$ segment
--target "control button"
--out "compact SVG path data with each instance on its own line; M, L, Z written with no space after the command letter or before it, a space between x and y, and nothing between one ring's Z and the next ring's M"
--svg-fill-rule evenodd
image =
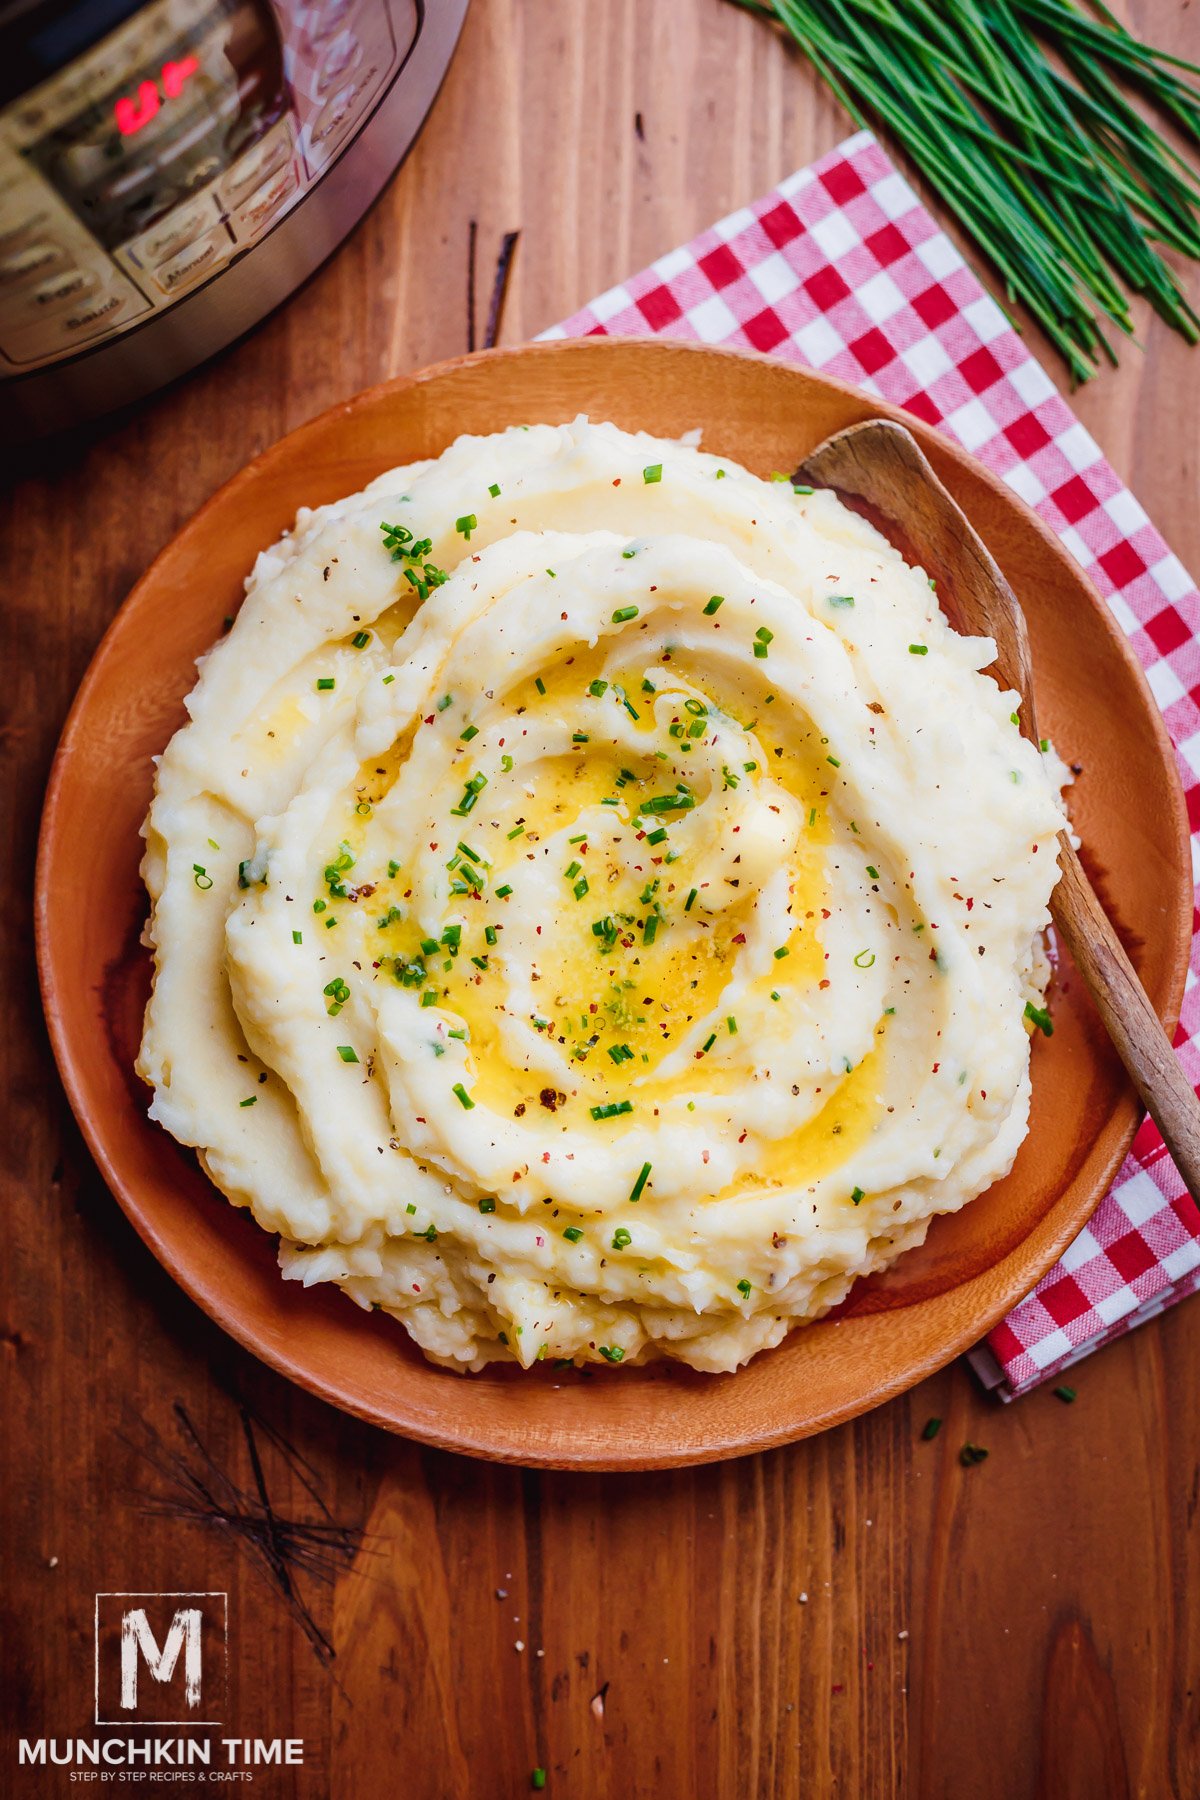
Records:
M288 161L292 148L290 134L285 120L282 129L274 131L249 150L228 172L218 186L221 202L232 212Z
M64 247L45 238L21 246L0 257L0 286L8 286L48 275L64 266L69 261Z
M56 310L63 305L79 301L96 292L100 285L99 277L95 272L79 268L70 268L52 276L33 289L29 299L39 310Z
M362 58L362 44L352 31L343 31L331 43L318 72L314 89L318 97L324 96L333 85L356 69Z
M258 236L268 224L297 194L299 183L295 164L290 162L287 167L263 184L231 218L239 243L244 243Z
M138 238L124 247L141 266L155 266L177 255L206 229L211 229L215 218L212 200L207 194L199 200L175 209Z
M99 297L89 305L78 308L57 323L57 332L62 338L79 341L113 326L129 306L129 296L115 292L111 292Z
M223 225L186 247L179 255L154 271L154 281L164 294L175 295L209 274L227 260L233 246Z
M355 8L356 0L326 0L316 9L318 17L310 19L304 34L304 39L307 49L312 50L329 40L344 24Z
M345 87L327 102L310 128L310 145L314 149L327 151L331 140L352 121L358 103L364 94L375 72L372 68L356 81Z

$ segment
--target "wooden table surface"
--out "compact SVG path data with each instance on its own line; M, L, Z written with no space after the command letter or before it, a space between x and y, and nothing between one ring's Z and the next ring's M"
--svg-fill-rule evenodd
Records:
M849 126L803 62L725 0L475 0L454 65L418 148L363 226L303 292L238 348L126 419L22 459L4 500L3 747L7 1127L0 1152L5 1231L0 1270L5 1715L0 1791L65 1793L67 1774L17 1775L13 1736L89 1732L93 1595L99 1590L228 1589L233 1730L305 1739L305 1768L259 1776L257 1792L353 1799L521 1795L541 1765L549 1793L582 1797L816 1795L1074 1799L1200 1794L1200 1301L1179 1308L1083 1365L1074 1407L1041 1390L1006 1410L984 1399L962 1363L854 1424L773 1454L679 1473L581 1478L480 1465L387 1438L310 1400L233 1346L177 1292L126 1223L89 1160L60 1091L40 1016L31 951L31 878L40 798L66 708L106 622L144 565L216 486L278 435L359 387L464 349L468 220L476 218L483 295L505 230L521 227L502 339L530 336L837 142ZM261 1564L227 1531L155 1512L171 1485L146 1442L185 1451L176 1403L236 1483L254 1484L240 1405L270 1421L307 1461L334 1517L368 1535L334 1583L307 1585L312 1615L337 1654L324 1663ZM1200 567L1200 353L1156 326L1076 400L1079 412L1190 567ZM1146 35L1195 55L1200 31L1187 0L1142 0L1131 16ZM263 1470L279 1512L314 1517L314 1502L276 1447L263 1441ZM964 1470L957 1452L967 1438L988 1447L988 1461ZM80 906L103 905L80 869ZM946 1421L936 1442L920 1440L930 1414Z

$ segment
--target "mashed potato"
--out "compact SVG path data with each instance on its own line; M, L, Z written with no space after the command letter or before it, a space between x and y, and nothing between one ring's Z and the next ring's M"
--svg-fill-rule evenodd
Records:
M467 1370L498 1358L625 1362L665 1353L705 1370L730 1370L820 1313L1007 1171L1028 1127L1029 1033L1046 985L1041 943L1063 814L1052 772L1014 723L1018 698L983 675L994 647L950 631L927 579L832 495L759 479L721 457L583 421L458 440L438 460L395 470L348 500L300 515L293 533L259 558L234 627L203 661L185 725L163 755L144 835L156 979L137 1068L154 1090L150 1115L190 1146L226 1196L278 1235L287 1279L338 1282L359 1305L386 1309L436 1361Z

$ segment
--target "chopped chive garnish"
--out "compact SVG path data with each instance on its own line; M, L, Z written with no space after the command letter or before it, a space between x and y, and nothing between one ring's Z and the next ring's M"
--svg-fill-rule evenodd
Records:
M292 930L292 938L293 944L298 945L303 944L302 931L298 930Z
M503 899L508 897L513 890L510 884L505 884L495 889L496 897Z
M478 522L475 514L471 513L458 518L455 523L455 529L469 542L472 533L477 527Z
M928 646L921 644L910 644L908 647L910 654L922 656L928 654Z
M870 879L874 881L879 879L879 871L873 865L868 865L866 871Z
M251 1096L239 1102L240 1108L247 1108L252 1106L256 1103L257 1095L251 1095Z
M977 1465L987 1458L989 1453L987 1449L973 1443L969 1442L964 1444L959 1454L960 1463L965 1467Z
M212 888L213 880L202 865L193 865L194 877L194 883L197 888L206 891Z
M314 900L312 909L315 914L323 913L327 908L327 902L323 899Z
M712 595L702 610L704 614L710 616L715 614L724 603L724 596Z
M773 951L774 959L779 960L785 958L790 954L789 950L787 946L782 946Z
M343 1062L349 1064L357 1064L359 1059L355 1051L352 1046L337 1046L337 1053Z
M473 1110L475 1104L462 1083L455 1083L452 1089L464 1110Z
M540 676L535 679L535 686L539 694L544 696L546 692L545 684Z
M629 1196L630 1203L639 1201L648 1181L651 1171L652 1164L648 1160L643 1165Z
M573 886L573 891L574 895L577 900L581 899L588 893L588 882L586 876L582 876Z
M623 1101L604 1104L590 1108L591 1117L597 1121L633 1112L633 1105L628 1099Z
M942 1426L942 1419L937 1416L931 1416L926 1422L921 1433L922 1441L931 1441L936 1437Z
M1077 1390L1071 1386L1063 1384L1055 1387L1052 1391L1055 1397L1065 1404L1072 1404L1077 1399Z
M867 969L873 966L876 960L874 952L867 950L862 950L853 957L854 965L861 969Z
M828 604L832 607L853 607L855 604L854 596L847 594L835 594L828 596Z
M319 691L325 691L335 689L335 678L329 677L325 677L316 679L316 689Z
M781 996L778 990L772 990L770 994L770 999L774 1002L779 1002Z
M478 735L478 728L470 723L460 734L461 741L469 742Z
M632 1241L631 1233L626 1228L622 1227L615 1230L612 1240L612 1248L617 1251L628 1247Z
M752 1286L748 1279L742 1278L737 1283L737 1289L744 1298L748 1299L752 1291Z
M694 886L689 893L684 908L685 912L690 911L698 895L698 891Z
M436 704L436 710L439 712L445 711L453 702L453 694L447 693L440 698Z
M481 1214L494 1214L496 1210L496 1201L495 1197L482 1197L478 1203L478 1209Z
M660 482L662 477L662 464L646 466L643 470L643 482L648 485Z
M589 685L588 692L594 697L601 697L607 689L608 685L607 681L600 678L595 678Z
M773 639L774 633L764 626L757 629L755 635L756 640L765 644L769 644Z
M1053 1035L1053 1023L1048 1009L1035 1007L1032 1002L1027 1002L1024 1009L1024 1016L1047 1037Z
M665 827L661 826L647 834L646 842L652 845L656 845L664 841L667 837L667 831Z
M716 1033L714 1032L707 1038L702 1047L703 1052L707 1053L712 1047L716 1040Z
M484 932L485 940L490 946L494 946L497 941L497 932L495 927L491 925L487 925Z
M501 765L502 771L506 773L511 772L514 766L514 760L512 756L508 754L503 754L501 760Z
M606 1346L602 1345L597 1347L601 1356L611 1363L619 1363L623 1360L625 1352L620 1346Z
M829 764L834 767L837 768L841 766L840 760L829 754L826 759Z
M579 731L575 731L572 735L572 743L578 745L587 744L590 740L589 734Z
M635 604L615 609L612 615L612 623L622 623L636 618L640 610Z
M573 1243L577 1243L583 1238L584 1234L583 1230L576 1226L569 1226L564 1229L562 1234L564 1238Z
M494 483L489 485L488 490L490 496L494 498L499 497L501 493L501 487Z
M865 1191L856 1185L852 1190L851 1197L852 1201L855 1206L859 1205L865 1196Z
M730 1035L737 1035L737 1026L736 1019L733 1015L729 1015L726 1020L727 1028Z
M421 998L421 1007L426 1008L436 1003L437 994L435 989L430 988L423 991Z

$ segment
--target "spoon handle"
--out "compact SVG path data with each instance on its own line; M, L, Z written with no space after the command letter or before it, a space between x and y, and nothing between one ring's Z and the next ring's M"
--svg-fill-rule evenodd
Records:
M1166 1033L1067 836L1059 834L1059 862L1062 873L1051 899L1051 911L1057 928L1086 983L1095 1006L1145 1106L1155 1122L1191 1196L1200 1199L1200 1100L1180 1065Z

